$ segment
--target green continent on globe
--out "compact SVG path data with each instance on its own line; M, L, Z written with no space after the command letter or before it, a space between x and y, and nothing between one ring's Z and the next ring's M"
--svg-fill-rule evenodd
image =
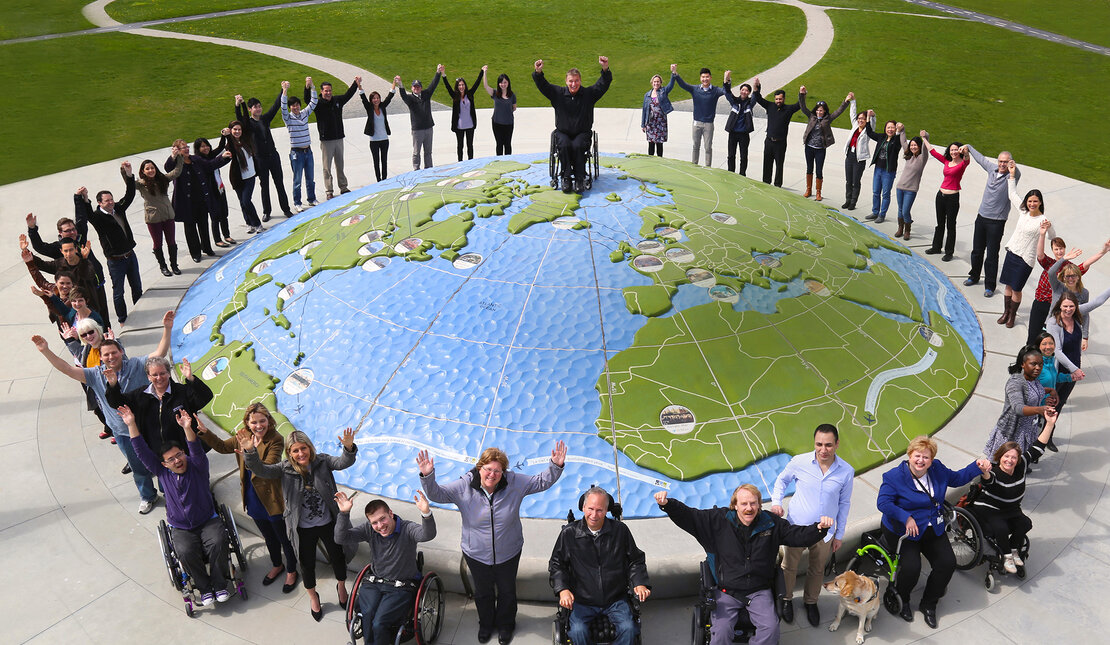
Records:
M597 433L640 465L680 480L739 470L775 453L797 454L812 449L812 430L822 422L838 426L842 438L840 454L861 471L885 462L916 435L934 433L957 411L973 390L981 369L965 339L941 316L929 311L927 321L909 286L894 270L870 260L873 248L908 254L908 250L821 205L733 174L676 161L633 155L623 159L603 158L603 164L670 193L674 206L649 206L640 211L643 249L625 245L611 256L652 279L653 285L624 288L626 305L631 312L650 317L629 348L615 354L596 384L602 403ZM778 299L773 314L732 308L750 290L767 290L776 282L778 294L793 285L804 285L797 296ZM679 286L692 283L706 287L717 302L686 308L663 319ZM669 424L660 417L667 406L682 406Z

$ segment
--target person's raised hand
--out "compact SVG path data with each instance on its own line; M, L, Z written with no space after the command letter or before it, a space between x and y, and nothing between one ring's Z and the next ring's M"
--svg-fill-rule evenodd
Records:
M666 505L668 501L667 495L667 491L661 490L656 492L653 496L657 504L661 507Z
M77 340L76 328L63 321L61 324L60 330L63 337L71 337Z
M190 362L183 357L181 371L182 381L186 381L192 378L193 375Z
M116 371L110 367L104 366L103 370L103 374L107 383L112 386L118 385L118 375Z
M868 118L875 118L875 113L873 109L869 109L868 108L867 113Z
M125 160L121 164L121 169L128 175L132 175L133 173L132 167L130 162Z
M116 408L116 410L124 423L130 426L135 420L134 414L127 404Z
M343 446L347 451L351 451L354 447L354 437L357 431L348 426L339 437L340 440Z
M238 105L243 104L244 100L241 94L236 94L234 98L235 104Z
M1040 224L1040 229L1041 233L1046 233L1051 226L1051 222L1047 219L1043 219L1043 220Z
M20 234L18 238L19 242L19 246L21 251L27 251L29 248L29 241L26 234Z
M21 261L27 264L31 263L33 260L33 255L30 250L26 248L22 248L20 252Z
M926 130L922 129L919 133L919 135L922 139L927 140L928 140L929 136L929 134Z
M350 513L353 507L353 501L343 492L337 492L334 497L337 506L340 513Z
M313 86L313 80L311 76L307 76L305 79L305 87L308 88L312 88Z
M414 496L414 502L421 514L426 516L430 511L430 505L428 500L423 491L418 490Z
M184 430L192 429L193 424L193 417L188 411L181 407L176 414L176 420L178 425Z
M231 136L231 129L226 127L221 130L221 135L224 136Z
M647 600L651 593L650 589L643 585L638 585L633 588L633 591L637 598L639 602L643 602Z
M569 589L562 589L559 594L559 605L564 608L569 610L573 608L574 600L574 595Z
M47 295L44 291L40 289L35 285L30 285L31 292L35 295L39 297L44 297ZM30 253L24 250L23 254L28 254Z
M104 336L106 339L113 340L115 339L115 333L113 329L109 328L105 333Z
M396 85L401 85L402 81L401 76L396 74L392 82Z
M31 229L37 228L37 219L33 213L28 213L25 219L27 227Z
M288 81L281 81L281 86L283 94L287 93L288 90L290 86L290 82Z
M845 101L849 102L855 99L854 92L850 91L847 95Z
M198 435L204 434L208 432L208 429L199 416L198 415L195 419L196 428L195 426L195 433Z
M603 69L607 70L609 66L609 58L606 56L599 56L598 60L600 65Z
M162 321L163 327L167 328L171 328L173 324L175 317L175 312L172 310L168 310L164 315Z
M223 158L230 158L234 155L233 154L230 150L225 149L221 154L220 156Z
M802 85L801 85L799 89L799 93L802 94L807 94L807 90L806 86Z
M818 529L827 529L831 528L835 525L835 521L832 517L826 516L821 516L817 525Z
M912 538L917 536L919 531L916 522L911 515L907 520L905 525L906 527L906 535Z
M1105 254L1110 253L1110 239L1108 239L1104 244L1103 249L1103 253Z
M488 64L481 66L481 71L484 73L488 73Z
M428 450L420 450L416 458L416 462L421 476L426 476L434 470L434 459L429 454Z
M363 80L361 76L357 76L354 78L356 85L361 86Z
M86 241L82 248L80 252L83 259L87 259L91 253L92 249L91 244L91 240L86 240Z
M567 446L562 440L558 440L551 454L551 461L557 466L562 467L564 466L567 452Z
M446 71L445 66L442 64L438 64L436 70L437 74L444 75Z
M992 468L992 465L990 461L984 458L976 459L976 465L983 474L986 475L990 473Z
M37 350L41 352L45 352L50 348L45 338L40 335L33 335L31 339Z
M538 73L542 73L544 64L543 60L539 59L534 62L534 71Z
M782 506L777 504L770 507L770 512L778 516L782 517L784 514L784 510Z
M1082 250L1079 248L1073 248L1065 254L1064 259L1067 260L1072 260L1082 255Z
M239 445L239 452L241 453L256 447L255 438L251 432L245 427L241 427L236 433L236 438Z
M89 202L88 191L85 186L81 186L75 191L75 195L80 197Z
M1016 176L1017 170L1017 165L1011 158L1007 163L1007 167L1009 174Z
M725 83L731 83L731 77L732 73L731 70L726 70L724 73L723 79Z
M905 128L904 124L900 122L896 122L896 133L900 133L904 132Z
M677 64L672 63L670 66L670 70L672 74L677 74Z

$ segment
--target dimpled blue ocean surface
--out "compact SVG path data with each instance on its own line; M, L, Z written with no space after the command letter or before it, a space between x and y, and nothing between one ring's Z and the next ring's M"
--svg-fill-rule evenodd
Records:
M609 441L597 384L609 360L632 345L650 317L631 312L624 289L655 284L649 267L641 271L613 256L644 241L642 210L674 204L670 193L609 167L576 207L559 209L563 194L548 190L546 155L519 155L494 159L480 159L401 175L326 202L238 245L195 281L178 308L173 340L175 361L188 358L217 393L209 415L232 431L249 403L270 396L285 432L294 426L311 436L319 452L338 454L341 429L358 425L356 465L335 475L339 483L377 495L409 501L420 485L415 460L418 449L432 452L441 484L464 475L484 447L498 446L508 454L512 471L531 475L543 471L557 439L570 445L564 475L551 490L527 497L521 511L525 517L563 518L585 488L595 484L620 492L628 517L659 516L650 495L661 488L694 506L724 505L734 487L750 481L766 493L790 455L773 450L736 472L715 472L685 482L637 464ZM972 310L943 276L915 256L877 248L872 258L902 274L922 309L943 310L948 323L960 331L977 360L982 360L981 336ZM742 298L728 300L734 309L773 312L781 298L815 297L797 280L743 290ZM687 282L672 294L672 308L657 319L715 302L711 292ZM439 191L468 197L438 201L427 213L419 212ZM670 231L672 240L683 241L684 231Z

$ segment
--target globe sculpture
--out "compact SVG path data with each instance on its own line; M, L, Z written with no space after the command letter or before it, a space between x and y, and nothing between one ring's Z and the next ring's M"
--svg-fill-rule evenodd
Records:
M462 475L485 447L497 446L509 453L512 469L531 473L543 468L557 439L569 444L568 468L552 492L528 497L521 512L527 517L561 518L585 488L594 483L619 493L629 517L659 515L650 494L661 488L694 505L720 504L737 484L751 482L766 492L789 456L811 449L813 429L828 422L841 429L841 454L862 471L899 455L910 437L938 430L968 398L981 372L982 336L973 310L944 275L891 239L826 206L727 172L645 155L601 156L601 175L587 195L567 195L549 186L547 155L517 155L466 162L401 175L322 204L244 243L207 270L190 288L179 306L173 337L176 358L187 357L216 394L206 413L227 430L236 429L248 404L261 400L274 411L281 431L304 430L323 452L336 453L341 428L359 426L357 464L337 475L341 483L376 495L407 500L419 485L414 457L423 448L434 454L441 481Z

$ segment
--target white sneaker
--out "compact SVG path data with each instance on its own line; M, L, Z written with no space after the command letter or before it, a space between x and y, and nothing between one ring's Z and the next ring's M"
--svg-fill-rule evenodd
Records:
M1017 567L1013 555L1005 555L1003 563L1003 569L1008 573L1013 574L1017 574Z
M317 206L319 202L316 200L310 200L308 203L309 207L313 207Z
M205 593L202 597L200 605L205 607L213 605L215 601L215 599L212 593Z
M1011 556L1011 557L1015 565L1020 567L1025 565L1023 559L1015 551Z
M222 589L215 592L215 598L216 602L223 603L227 601L230 597L229 593L226 589Z
M157 504L158 498L156 497L151 500L141 500L138 510L139 513L143 515L149 514Z

